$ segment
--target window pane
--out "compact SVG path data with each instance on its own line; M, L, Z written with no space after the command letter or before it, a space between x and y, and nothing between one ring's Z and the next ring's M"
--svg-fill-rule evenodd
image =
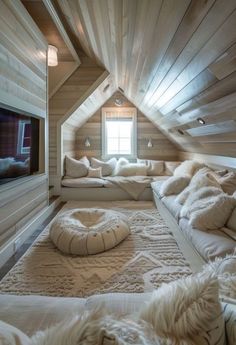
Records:
M117 138L107 138L107 154L115 154L119 153L119 139Z
M112 121L108 121L106 122L107 130L107 136L110 137L118 137L119 135L119 122Z
M132 122L128 121L121 121L119 122L120 130L120 136L126 137L130 137L131 136Z
M131 142L130 138L120 138L120 154L131 154Z

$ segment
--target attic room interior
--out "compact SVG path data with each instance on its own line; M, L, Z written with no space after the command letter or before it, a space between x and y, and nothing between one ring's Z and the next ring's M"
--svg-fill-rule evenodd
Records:
M155 345L236 345L236 0L0 0L0 345Z

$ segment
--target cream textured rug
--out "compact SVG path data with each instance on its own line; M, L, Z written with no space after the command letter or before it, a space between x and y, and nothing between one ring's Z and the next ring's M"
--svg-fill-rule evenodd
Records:
M92 204L88 202L68 202L62 210L80 207L92 207L111 208L127 215L131 228L131 234L121 243L116 247L103 253L84 257L65 255L55 248L49 237L49 225L42 233L33 245L0 283L0 293L19 294L35 294L51 296L85 297L94 294L113 292L144 292L151 291L164 282L168 282L192 274L189 264L183 256L174 238L159 213L151 202L125 202L98 202Z

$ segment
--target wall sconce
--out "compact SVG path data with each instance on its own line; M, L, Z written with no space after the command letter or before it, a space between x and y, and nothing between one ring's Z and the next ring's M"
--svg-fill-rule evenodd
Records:
M153 147L152 139L150 138L149 138L147 146L149 148Z
M55 46L51 45L48 45L48 66L57 66L58 64L58 55L57 57L58 50Z
M91 145L89 137L86 138L84 143L85 147L90 147Z
M197 121L202 125L204 125L206 123L204 119L200 118L197 118Z

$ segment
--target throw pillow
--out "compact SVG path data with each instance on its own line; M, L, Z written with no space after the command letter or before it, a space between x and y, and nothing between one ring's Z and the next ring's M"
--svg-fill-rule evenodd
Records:
M31 344L30 339L27 335L22 332L22 331L15 327L2 321L0 321L0 344L5 345L29 345Z
M147 176L147 168L149 168L145 165L136 163L131 163L127 164L119 166L118 167L116 170L116 176L125 176L123 177L132 176Z
M164 174L168 176L172 176L173 175L175 170L181 163L182 162L176 161L165 161L164 163L165 167Z
M164 284L154 293L152 298L141 311L140 316L144 321L151 323L158 336L169 339L176 344L181 344L183 340L188 344L215 344L217 340L222 339L221 344L224 344L224 336L221 338L224 327L221 306L219 302L218 289L218 283L217 278L211 275L203 274L199 274L195 276L190 276L184 279L177 280L168 284ZM218 334L215 333L216 328Z
M236 173L234 172L229 172L223 176L219 176L218 181L220 184L224 192L231 195L236 191Z
M149 160L148 162L148 166L147 175L150 176L159 176L164 174L164 163L163 161Z
M102 171L102 176L107 176L112 175L116 167L117 162L116 158L112 158L105 162L97 159L95 158L91 158L91 167L93 168L97 168L101 167Z
M82 156L84 157L80 158L80 162L84 163L87 168L91 167L90 166L90 163L87 157L86 156Z
M89 167L88 169L88 173L87 177L94 178L102 178L102 169L101 167L97 168L93 168Z
M173 176L164 181L163 183L160 190L160 195L162 196L166 196L174 194L178 194L183 191L184 188L188 185L190 181L190 177L186 176Z
M189 218L189 212L188 212L190 208L194 203L195 202L202 199L210 198L213 196L218 195L223 193L222 189L220 188L214 187L210 187L206 186L208 187L202 187L198 190L193 193L189 194L189 195L184 204L180 212L180 217L184 217Z
M190 183L188 187L183 190L178 196L176 199L177 202L183 205L186 201L189 196L190 195L200 189L201 187L210 186L214 187L221 188L219 184L212 174L210 172L206 172L208 168L202 168L193 176Z
M202 200L198 200L192 204L192 205L189 209L189 215L190 223L193 227L203 231L219 229L223 227L226 223L228 219L231 214L233 209L236 205L236 200L230 196L224 193L208 198Z
M175 169L174 174L174 176L182 176L186 175L192 177L197 171L205 166L206 165L197 161L189 160L187 160L183 162Z
M87 175L88 169L86 165L83 161L77 160L71 157L66 156L65 159L65 170L66 176L74 177L75 178L84 177Z
M236 233L236 208L234 208L234 209L228 220L227 225L228 228L235 231Z

